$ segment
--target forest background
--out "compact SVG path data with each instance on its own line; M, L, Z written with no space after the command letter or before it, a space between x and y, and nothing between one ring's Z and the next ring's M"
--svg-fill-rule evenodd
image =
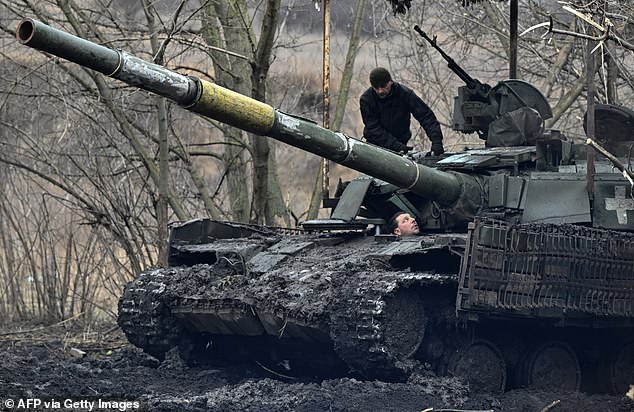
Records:
M121 49L179 72L194 75L264 101L281 110L323 123L322 74L323 13L321 1L293 0L0 0L0 285L0 325L26 320L50 323L74 317L87 323L116 318L116 303L124 285L142 271L164 264L168 223L203 217L288 227L327 211L319 209L321 159L314 155L201 118L165 100L18 44L13 35L19 21L27 16L109 47ZM446 151L484 146L476 135L464 135L451 131L453 98L462 83L440 56L411 29L416 24L438 38L438 43L472 76L492 85L508 77L509 1L413 0L408 14L393 14L391 4L384 0L335 0L331 2L331 35L330 128L358 138L363 134L357 99L368 86L367 74L375 66L386 66L397 80L410 86L433 108L444 130ZM634 34L634 8L629 1L589 1L519 0L520 32L553 18L554 26L572 33L602 35L569 10L585 11L610 32L594 48L596 100L634 108L634 84L631 39ZM554 115L546 125L563 131L571 140L582 141L587 85L585 65L588 42L577 35L555 35L542 26L519 37L518 77L535 85L550 100ZM338 180L354 178L356 172L331 164L331 194ZM427 151L430 144L415 121L412 128L416 150Z

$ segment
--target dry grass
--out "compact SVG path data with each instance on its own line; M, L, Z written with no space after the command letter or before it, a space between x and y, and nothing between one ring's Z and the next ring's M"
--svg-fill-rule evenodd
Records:
M87 323L80 321L77 316L59 322L43 325L23 324L13 324L3 330L0 334L0 347L10 347L16 345L37 345L42 344L62 350L66 357L75 356L82 356L82 353L96 351L106 351L128 346L129 344L125 336L116 323L109 323L95 322Z

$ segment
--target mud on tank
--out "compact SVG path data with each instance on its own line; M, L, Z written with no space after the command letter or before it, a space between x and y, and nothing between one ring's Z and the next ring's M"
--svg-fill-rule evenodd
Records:
M416 371L461 376L480 389L498 391L520 386L626 393L634 368L634 203L631 183L606 160L588 161L586 146L570 142L562 132L543 129L543 120L551 116L548 102L534 86L518 80L505 80L492 87L471 78L456 64L449 66L466 82L455 99L454 129L478 133L487 143L486 148L434 157L400 155L334 132L203 80L185 76L121 52L91 43L27 18L15 31L19 41L168 98L193 111L259 135L269 136L367 174L340 186L336 197L325 202L333 210L329 219L304 222L303 229L291 230L201 219L174 226L170 235L170 267L143 272L125 288L119 303L119 323L131 342L160 359L175 346L191 362L253 360L280 375L350 376L402 381ZM631 134L634 112L624 107L597 105L597 135L605 148L627 165L634 139ZM398 209L417 217L423 236L398 239L381 231L383 223Z

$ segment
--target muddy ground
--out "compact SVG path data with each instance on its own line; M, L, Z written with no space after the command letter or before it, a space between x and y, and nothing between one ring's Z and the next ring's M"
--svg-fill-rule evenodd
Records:
M415 376L407 383L388 383L376 381L363 381L347 378L324 380L292 380L271 374L256 363L217 368L194 368L186 366L176 353L171 353L162 363L130 345L116 326L105 326L88 332L60 325L54 327L32 328L4 328L0 333L0 410L84 411L93 410L194 411L422 411L431 408L435 411L553 411L634 411L634 401L624 396L590 395L581 393L532 391L527 389L515 390L496 395L474 392L464 383L452 378ZM28 403L33 402L43 402L37 408Z

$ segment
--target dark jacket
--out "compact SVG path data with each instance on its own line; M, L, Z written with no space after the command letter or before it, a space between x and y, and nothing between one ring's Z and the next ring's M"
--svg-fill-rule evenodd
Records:
M365 125L363 135L368 142L396 151L402 151L411 137L410 126L410 114L421 124L431 142L441 142L443 138L441 128L432 110L409 87L393 82L391 94L381 100L372 88L368 88L360 97L360 109L363 121Z

